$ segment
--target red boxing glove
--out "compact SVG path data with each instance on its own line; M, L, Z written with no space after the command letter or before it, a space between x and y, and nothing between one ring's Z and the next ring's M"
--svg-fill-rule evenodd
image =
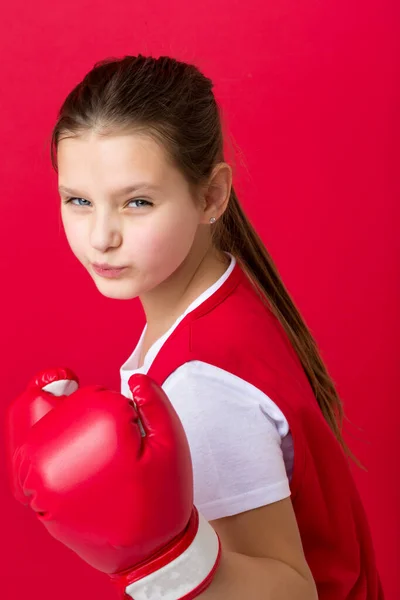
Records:
M10 467L15 496L29 504L51 535L73 550L96 569L108 573L122 593L135 600L172 600L196 598L210 583L219 561L220 547L218 536L193 505L193 478L189 447L181 422L163 390L146 375L133 375L129 383L134 402L116 392L97 386L76 389L78 381L69 370L62 369L41 374L15 402L8 413ZM49 392L64 394L60 397L51 396ZM57 383L64 389L55 390Z

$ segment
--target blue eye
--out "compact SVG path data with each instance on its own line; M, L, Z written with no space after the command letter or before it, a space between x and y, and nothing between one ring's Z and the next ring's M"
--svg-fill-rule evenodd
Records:
M148 201L143 199L133 199L135 200L131 200L128 204L129 205L136 202L136 203L140 202L142 207L149 206L150 206L153 204ZM141 206L137 207L140 208L140 207Z
M82 198L71 197L66 199L65 204L72 204L75 206L87 206L91 203L90 202ZM79 201L85 202L88 204L75 204L74 202L76 199L79 203Z

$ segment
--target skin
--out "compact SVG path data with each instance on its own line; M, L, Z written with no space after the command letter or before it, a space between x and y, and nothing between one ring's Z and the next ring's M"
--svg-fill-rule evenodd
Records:
M60 140L58 148L58 163L59 185L73 189L73 195L61 190L61 215L66 237L74 255L87 270L101 294L111 298L124 300L139 297L144 309L148 326L143 346L145 352L174 322L195 299L224 273L229 263L228 257L212 246L210 217L220 218L228 204L232 181L231 168L225 163L217 164L207 183L195 198L182 174L170 161L163 147L148 136L133 132L102 136L91 131L82 136ZM210 587L197 597L207 600L244 600L316 600L317 596L314 581L305 559L291 500L287 499L260 508L211 522L222 542L222 560ZM96 274L92 266L94 262L127 267L118 279L106 279ZM147 184L130 193L120 193L122 188L143 183ZM78 198L69 203L70 196Z
M61 216L66 236L72 252L87 270L101 294L113 299L130 299L139 297L146 315L147 326L147 347L163 334L198 295L219 279L229 264L229 257L212 247L210 217L219 218L227 207L232 183L232 169L224 162L216 166L207 184L195 198L184 176L171 162L164 148L151 137L134 132L103 136L91 131L84 135L62 139L58 147L58 179L61 201ZM93 271L93 263L106 263L115 267L123 266L127 267L118 279L106 279ZM139 185L137 191L121 194L123 187ZM71 194L64 191L65 186L75 192Z

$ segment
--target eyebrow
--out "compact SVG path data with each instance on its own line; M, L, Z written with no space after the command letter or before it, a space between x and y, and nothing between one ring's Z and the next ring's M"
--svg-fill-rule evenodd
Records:
M140 189L141 190L159 190L160 186L154 184L150 184L145 182L141 182L134 185L130 185L115 191L110 194L114 197L126 195L135 192ZM79 196L80 192L77 191L62 185L58 187L59 192L61 192L72 195Z

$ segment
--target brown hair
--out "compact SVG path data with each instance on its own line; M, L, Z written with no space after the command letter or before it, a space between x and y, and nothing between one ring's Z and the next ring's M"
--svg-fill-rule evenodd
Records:
M224 160L221 114L213 93L213 83L194 66L168 57L155 58L138 55L100 61L69 94L61 107L51 138L51 158L53 167L57 172L57 145L62 138L94 130L100 135L123 129L144 130L164 145L175 163L194 188L207 181L217 163ZM218 249L231 253L237 258L282 325L298 355L325 418L347 455L356 460L344 441L342 434L344 413L342 403L320 355L316 343L287 290L270 255L259 236L246 216L232 187L230 198L225 212L214 227L213 242Z

